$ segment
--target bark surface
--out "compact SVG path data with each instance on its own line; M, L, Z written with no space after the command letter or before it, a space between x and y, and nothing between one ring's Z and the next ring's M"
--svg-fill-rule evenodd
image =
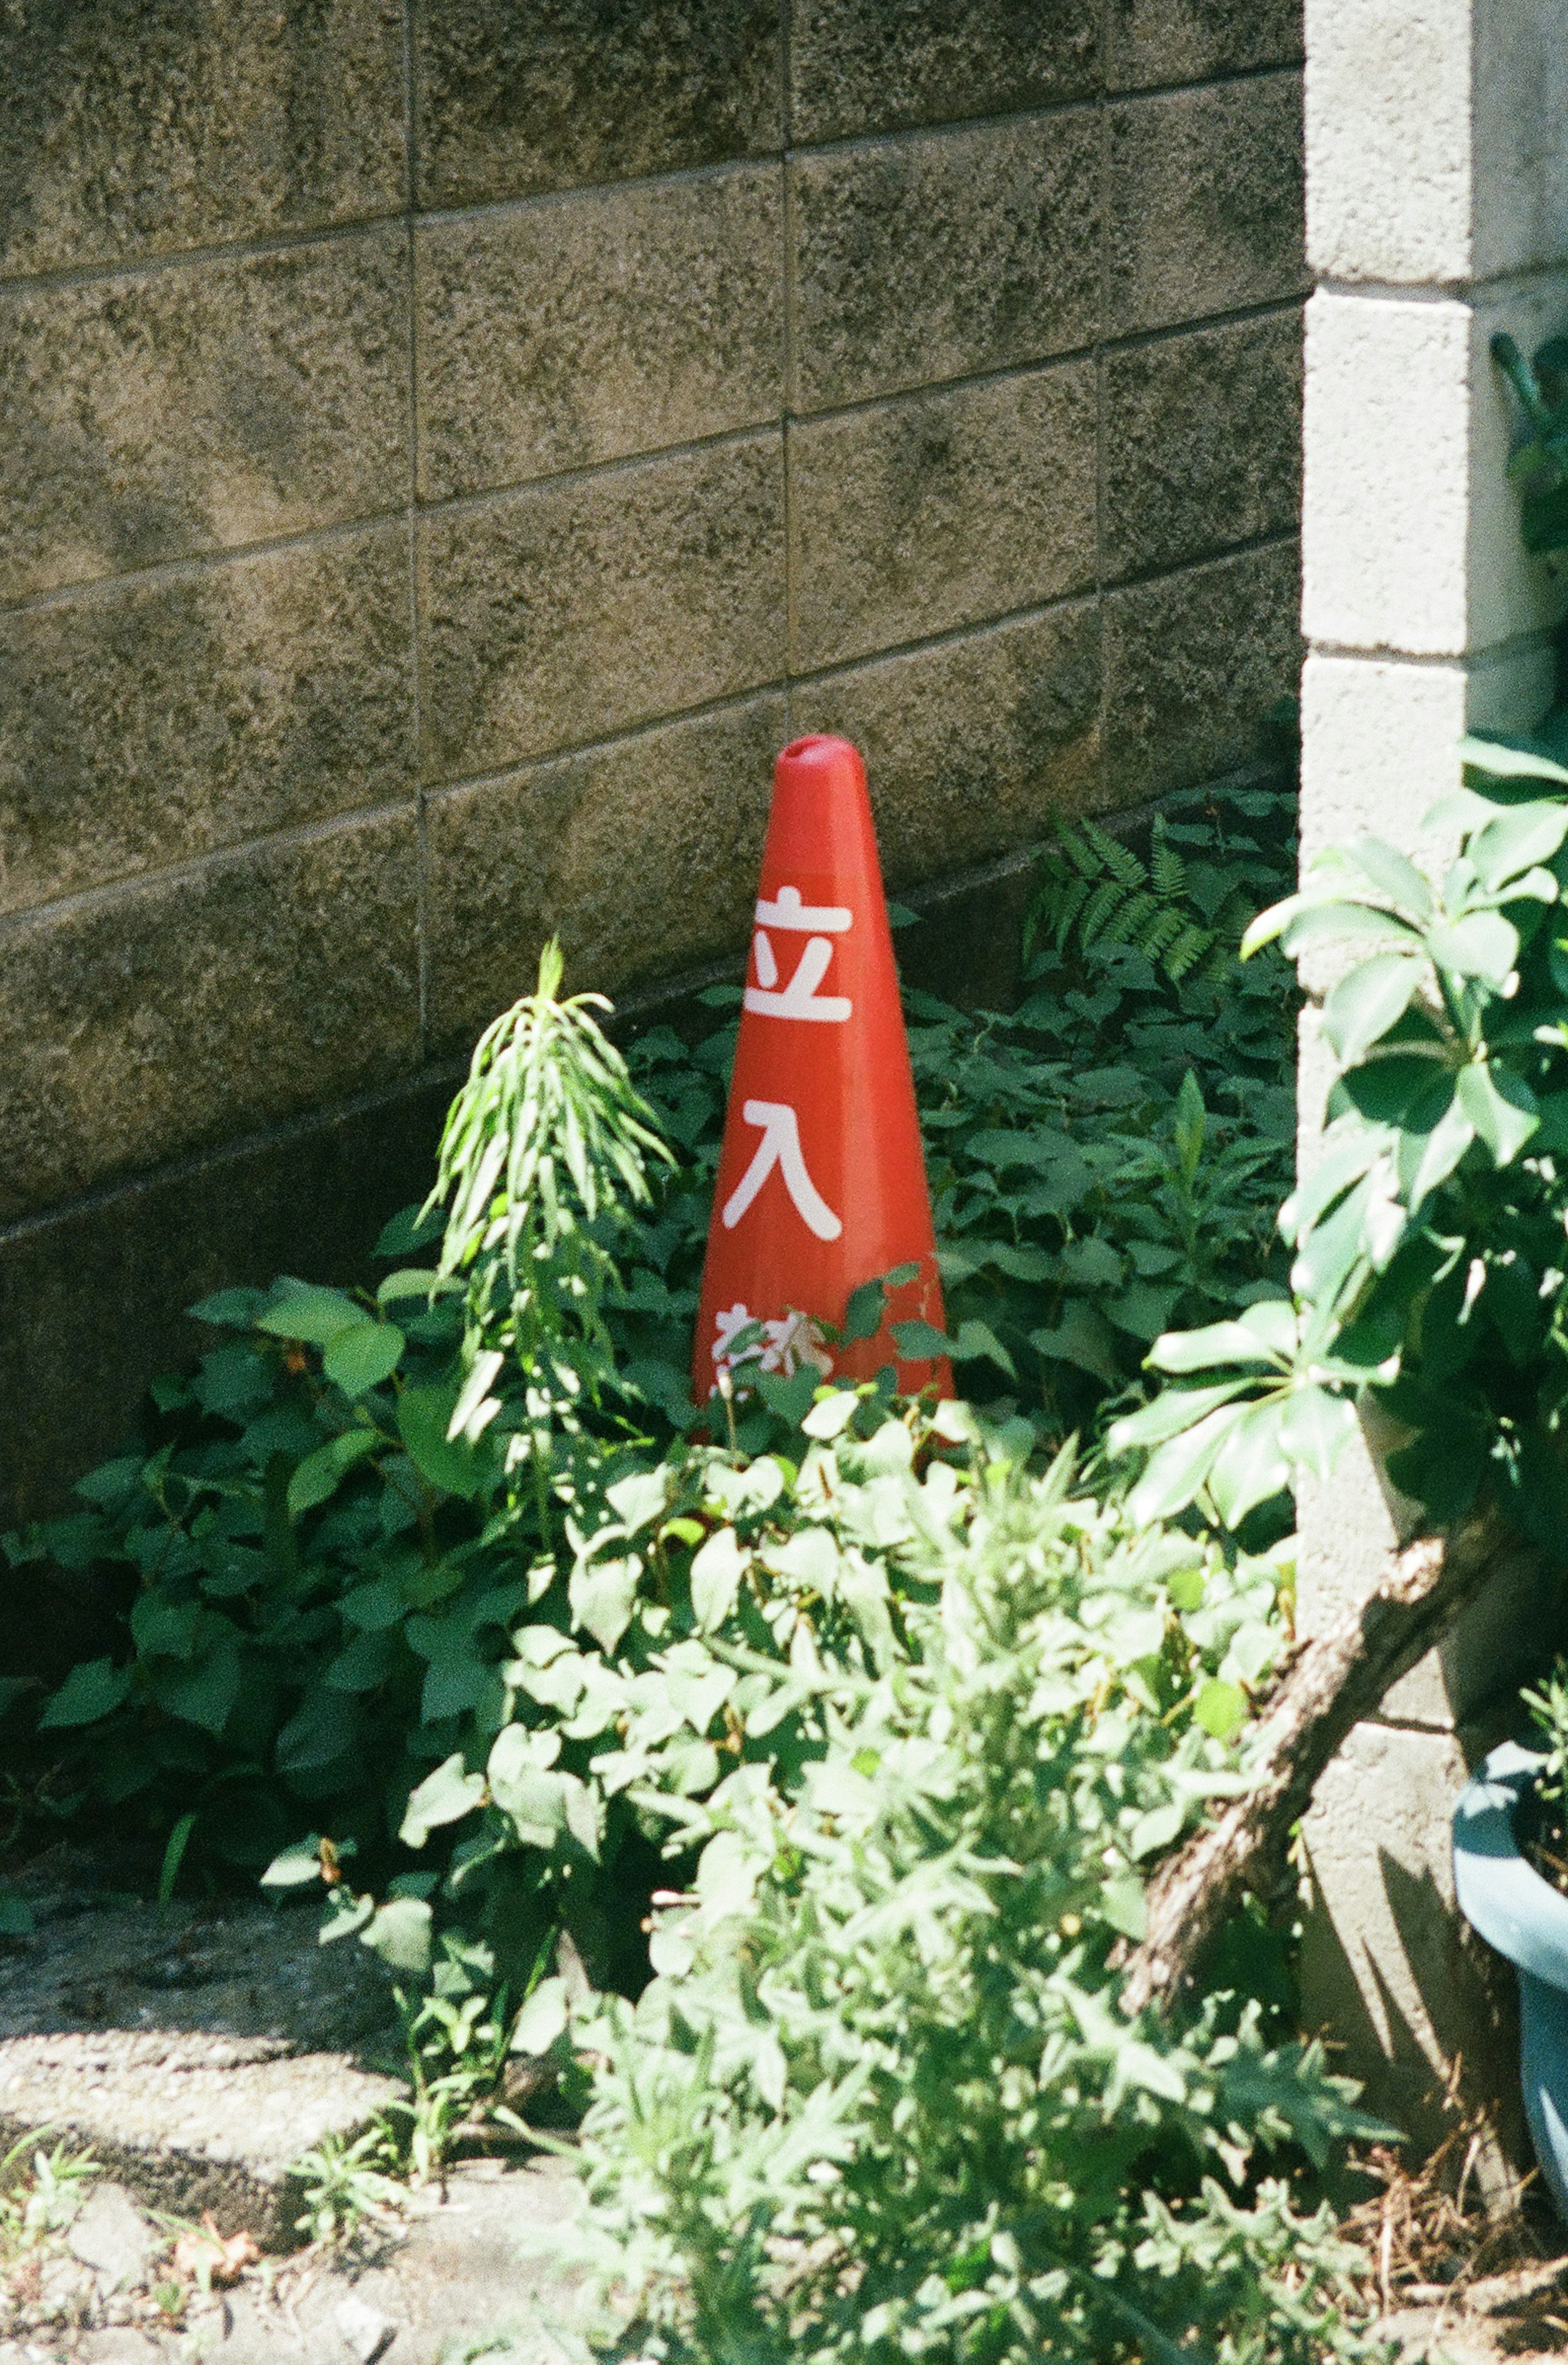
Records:
M1305 1810L1317 1778L1355 1723L1374 1713L1389 1688L1444 1637L1465 1607L1506 1564L1537 1556L1490 1510L1445 1536L1420 1537L1391 1555L1374 1589L1352 1612L1297 1650L1285 1666L1258 1735L1259 1781L1160 1866L1148 1886L1147 1934L1130 1956L1122 1992L1123 2008L1131 2014L1151 2003L1168 2004L1193 1979L1206 1949L1246 1890L1265 1890L1291 1828Z

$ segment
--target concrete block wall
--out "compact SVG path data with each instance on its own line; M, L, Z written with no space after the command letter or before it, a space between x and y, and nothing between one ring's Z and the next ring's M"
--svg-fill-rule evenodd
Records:
M530 980L542 938L559 927L577 983L613 987L683 971L743 942L775 748L802 729L844 728L868 753L890 880L908 888L1036 840L1060 812L1132 804L1233 768L1295 672L1301 249L1299 23L1289 0L11 0L0 17L0 1316L8 1365L0 1456L12 1506L34 1509L115 1440L146 1373L191 1343L177 1310L218 1278L342 1263L378 1210L417 1191L454 1058Z
M1516 493L1505 477L1513 414L1487 344L1504 328L1527 350L1568 321L1568 18L1546 0L1307 0L1307 245L1317 285L1307 307L1304 521L1303 857L1370 830L1418 851L1426 812L1461 777L1456 745L1466 727L1527 728L1551 701L1561 593L1520 545ZM1495 2188L1506 2182L1506 2154L1523 2158L1510 1990L1454 1916L1449 1816L1466 1771L1516 1715L1516 1686L1561 1640L1562 1601L1521 1566L1473 1608L1446 1646L1394 1687L1378 1720L1359 1728L1321 1785L1305 1829L1317 1900L1305 1961L1308 2010L1337 2035L1374 2106L1430 2145L1452 2124L1442 2100L1462 2057L1469 2098L1494 2107L1499 2140L1482 2166ZM1300 1618L1309 1632L1361 1598L1415 1515L1382 1473L1379 1436L1372 1430L1333 1479L1301 1492ZM1302 1041L1302 1160L1309 1164L1329 1069L1309 1004Z

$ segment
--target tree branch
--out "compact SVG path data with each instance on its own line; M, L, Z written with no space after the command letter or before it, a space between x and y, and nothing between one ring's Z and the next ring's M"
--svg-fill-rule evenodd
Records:
M1373 1591L1355 1610L1299 1649L1286 1666L1258 1735L1259 1781L1159 1867L1148 1888L1147 1935L1129 1957L1121 2000L1126 2012L1171 2001L1192 1980L1211 1941L1248 1889L1257 1889L1292 1826L1306 1810L1316 1781L1355 1724L1374 1712L1391 1687L1445 1636L1462 1611L1505 1566L1539 1559L1490 1509L1449 1535L1419 1538L1390 1557Z

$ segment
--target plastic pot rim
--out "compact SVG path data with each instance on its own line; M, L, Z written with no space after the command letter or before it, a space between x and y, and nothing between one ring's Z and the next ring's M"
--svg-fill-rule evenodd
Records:
M1568 1991L1568 1899L1529 1865L1515 1838L1514 1819L1545 1762L1544 1756L1508 1741L1493 1749L1461 1795L1452 1818L1455 1895L1464 1917L1488 1943L1520 1969L1559 1990Z

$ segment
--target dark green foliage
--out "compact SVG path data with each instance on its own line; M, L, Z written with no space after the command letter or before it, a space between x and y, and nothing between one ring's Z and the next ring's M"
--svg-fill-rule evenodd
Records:
M703 1846L689 1891L656 1913L654 1982L635 2003L573 1995L560 1978L539 1989L518 2034L529 2049L584 2052L597 2068L575 2161L588 2205L552 2245L589 2272L609 2302L597 2353L709 2365L723 2360L1033 2365L1036 2359L1292 2365L1383 2353L1355 2333L1357 2255L1336 2239L1328 2213L1299 2214L1285 2181L1258 2180L1268 2152L1325 2157L1348 2132L1372 2133L1316 2046L1270 2044L1256 2008L1212 2000L1184 2023L1126 2020L1115 2005L1117 1943L1140 1927L1141 1866L1238 1777L1201 1722L1205 1680L1182 1607L1207 1597L1194 1544L1073 1500L1067 1456L1041 1480L991 1465L962 1510L905 1468L886 1495L905 1507L908 1645L888 1641L872 1667L760 1664L747 1685L751 1716L789 1709L818 1740L800 1779L743 1768L679 1818Z
M1561 916L1568 876L1568 769L1530 749L1474 739L1464 744L1467 786L1428 818L1460 851L1439 873L1372 836L1319 857L1301 889L1257 923L1251 939L1305 956L1334 948L1344 964L1324 1003L1324 1032L1339 1065L1320 1154L1281 1213L1296 1304L1255 1306L1239 1319L1161 1339L1151 1360L1162 1372L1203 1376L1199 1386L1171 1391L1111 1430L1112 1445L1149 1455L1132 1504L1145 1517L1167 1517L1195 1497L1234 1519L1302 1468L1326 1472L1368 1394L1408 1436L1388 1460L1389 1474L1441 1525L1459 1519L1485 1490L1547 1551L1560 1557L1568 1519L1568 1333L1564 1329L1565 1226L1568 1222L1568 937Z
M1493 338L1491 350L1519 399L1527 432L1509 462L1509 474L1521 483L1520 528L1526 550L1548 555L1568 546L1568 339L1554 336L1540 346L1528 363L1513 338L1501 332Z
M1132 1383L1155 1336L1285 1282L1274 1216L1293 1178L1296 988L1290 967L1275 955L1242 969L1234 957L1247 918L1294 884L1294 791L1281 782L1176 800L1159 822L1148 866L1101 831L1077 833L1041 859L1025 1000L1015 1013L963 1013L921 992L905 996L955 1364L966 1395L1023 1411L1050 1441L1097 1429L1103 1406ZM682 1161L661 1195L615 1324L627 1365L673 1411L685 1403L689 1342L734 1034L733 1025L690 1050L667 1028L632 1047L630 1067ZM755 1414L742 1440L760 1447L770 1434ZM718 1009L738 1004L738 990L719 989L706 998ZM1154 922L1140 908L1138 877L1150 879Z

